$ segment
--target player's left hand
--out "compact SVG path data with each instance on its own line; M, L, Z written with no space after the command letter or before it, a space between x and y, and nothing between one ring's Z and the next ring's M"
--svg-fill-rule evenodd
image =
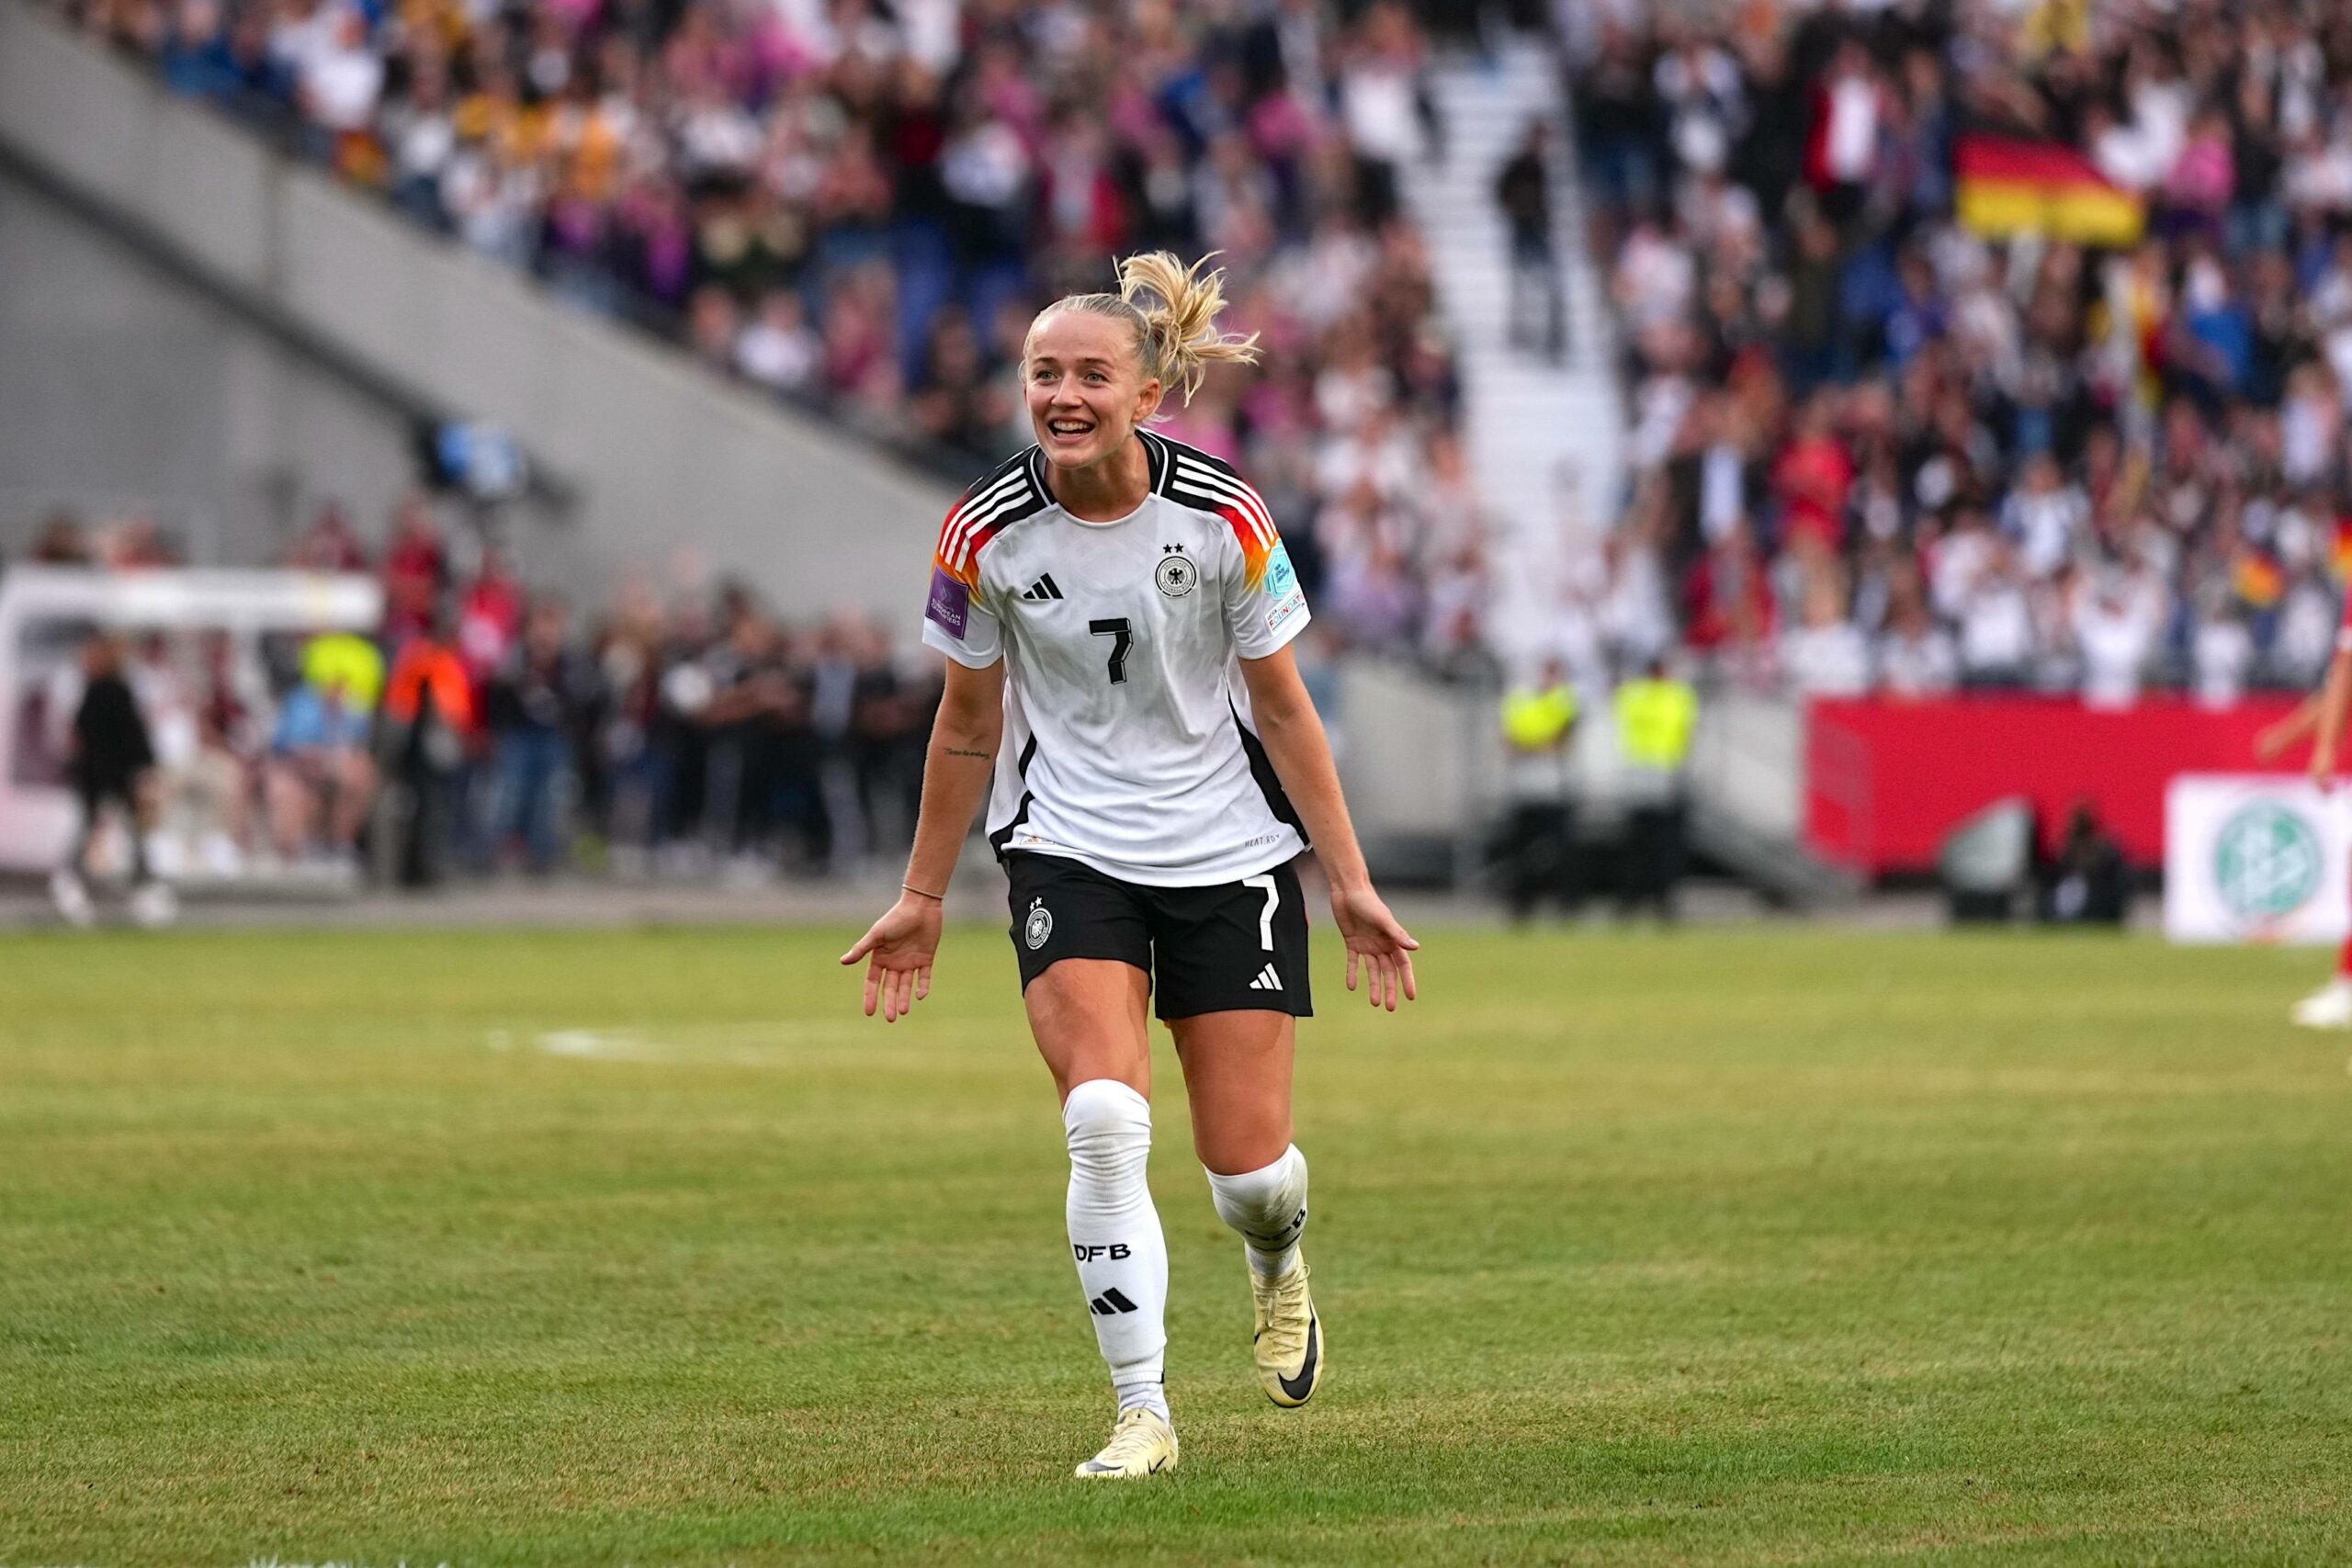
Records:
M1356 991L1361 968L1371 1005L1395 1011L1400 999L1415 1000L1417 992L1410 954L1421 945L1399 923L1378 895L1368 887L1350 891L1333 890L1331 903L1334 921L1342 935L1348 953L1346 981L1349 990Z

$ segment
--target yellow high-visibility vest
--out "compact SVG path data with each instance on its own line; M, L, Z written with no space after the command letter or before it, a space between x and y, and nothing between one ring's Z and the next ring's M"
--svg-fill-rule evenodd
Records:
M1642 678L1624 682L1616 692L1615 705L1621 751L1628 763L1668 772L1679 771L1689 754L1698 710L1697 694L1688 683L1677 680Z
M1515 688L1505 695L1501 706L1501 724L1505 739L1515 749L1531 751L1547 750L1560 741L1576 719L1577 708L1575 694L1566 682L1547 688Z

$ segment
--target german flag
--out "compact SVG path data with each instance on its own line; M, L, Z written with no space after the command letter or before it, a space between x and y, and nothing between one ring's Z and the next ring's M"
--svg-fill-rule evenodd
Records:
M2339 515L2334 525L2330 563L2334 574L2340 581L2352 582L2352 515Z
M2059 143L1984 134L1965 134L1958 139L1954 154L1958 214L1962 223L1983 238L2002 238L2033 232L2057 240L2098 245L2128 246L2137 243L2143 229L2144 210L2139 197L2109 181L2085 155Z

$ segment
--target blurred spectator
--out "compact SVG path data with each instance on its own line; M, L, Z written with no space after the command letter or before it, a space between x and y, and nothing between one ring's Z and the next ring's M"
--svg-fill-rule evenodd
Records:
M1506 784L1510 803L1501 839L1507 906L1512 921L1524 923L1544 899L1557 899L1563 913L1573 913L1582 902L1573 795L1569 776L1571 748L1577 717L1577 700L1563 660L1548 659L1533 681L1509 689L1501 701L1500 724L1507 751Z
M340 682L322 685L307 680L288 693L279 706L263 776L272 847L283 862L293 863L321 856L340 857L352 853L373 805L377 769L370 754L371 717Z
M2120 925L2127 912L2130 894L2129 871L2120 847L2098 821L2090 805L2076 804L2070 816L2066 835L2055 857L2040 872L2036 913L2044 922Z
M149 786L155 758L149 730L127 677L125 650L119 638L108 633L89 637L82 649L80 697L71 728L69 778L79 806L79 820L67 855L51 877L51 893L61 913L72 923L87 926L95 916L86 881L91 873L90 857L109 805L117 808L129 855L134 915L148 925L169 920L174 911L169 889L153 877L145 840L153 805Z
M387 602L385 640L395 647L430 626L449 581L449 565L439 524L428 503L420 496L413 496L402 502L395 517L393 534L383 557L382 576Z
M1553 223L1546 130L1541 120L1529 123L1518 151L1505 163L1497 182L1496 197L1506 221L1511 255L1511 279L1508 318L1512 344L1558 360L1566 349L1565 303L1552 239Z
M288 554L285 564L295 569L331 573L354 572L366 570L366 552L340 502L328 502Z
M1905 573L1893 589L1885 630L1880 636L1875 654L1875 673L1880 688L1892 696L1926 699L1949 694L1958 685L1960 669L1957 650L1951 637L1930 614L1915 570Z
M1859 627L1847 616L1838 584L1830 570L1814 571L1804 596L1802 624L1783 635L1781 662L1792 690L1807 696L1847 697L1862 695L1870 689L1871 673L1868 645Z
M29 563L51 566L79 566L92 563L92 552L80 518L71 512L60 511L52 514L43 523L27 558Z
M377 751L385 778L398 786L392 843L387 845L398 882L419 888L438 883L447 873L451 849L464 838L461 816L467 806L462 782L469 756L477 744L478 719L474 690L458 646L453 618L447 611L432 611L423 626L400 644L386 687Z
M571 752L591 695L592 672L568 643L570 615L564 602L548 596L532 604L522 637L489 682L482 700L482 716L494 749L493 844L502 856L519 849L530 871L543 874L558 867L563 852L563 814L576 778Z
M1642 672L1620 684L1613 696L1619 753L1623 762L1627 815L1619 886L1620 913L1629 919L1648 907L1669 922L1678 916L1677 894L1686 858L1686 770L1698 719L1698 694L1661 660L1654 660Z

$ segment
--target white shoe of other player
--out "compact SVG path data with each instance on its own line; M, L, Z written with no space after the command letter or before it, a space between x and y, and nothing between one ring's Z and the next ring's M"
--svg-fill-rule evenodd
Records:
M169 886L158 881L151 881L134 889L130 901L132 918L141 926L152 929L170 924L176 917L178 910L176 898Z
M2296 1004L2291 1014L2292 1021L2299 1026L2316 1029L2352 1029L2352 978L2339 976L2317 991Z
M95 922L95 910L87 891L79 875L68 868L60 868L51 877L49 886L51 899L60 915L69 923L78 928L87 928Z

